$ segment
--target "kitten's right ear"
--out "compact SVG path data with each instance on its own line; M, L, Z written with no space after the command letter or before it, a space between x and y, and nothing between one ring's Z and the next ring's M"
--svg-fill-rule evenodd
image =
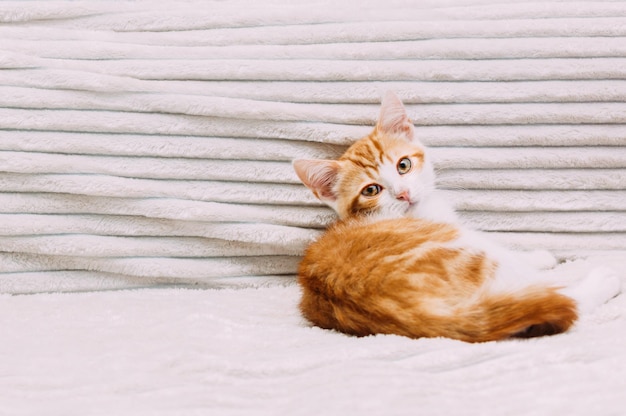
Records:
M413 141L415 137L414 134L414 126L407 114L405 107L399 97L391 91L388 91L383 98L379 118L377 124L377 128L386 133L395 134L403 137L409 141Z
M337 198L333 190L333 186L335 183L339 169L339 163L334 160L312 160L301 159L293 161L293 166L296 173L300 179L315 195L320 200L327 203L332 204Z

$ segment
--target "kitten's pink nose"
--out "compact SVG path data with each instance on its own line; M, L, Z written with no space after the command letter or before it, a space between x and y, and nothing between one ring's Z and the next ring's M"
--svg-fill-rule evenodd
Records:
M409 192L405 190L396 195L396 199L410 202Z

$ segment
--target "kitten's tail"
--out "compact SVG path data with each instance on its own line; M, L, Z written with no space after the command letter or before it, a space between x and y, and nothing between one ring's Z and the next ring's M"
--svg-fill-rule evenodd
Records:
M576 302L572 298L558 293L555 288L537 287L530 287L521 293L505 294L492 294L484 295L478 303L459 313L463 322L458 322L458 327L454 329L457 333L455 338L470 342L482 342L517 337L527 338L560 333L569 329L578 317Z

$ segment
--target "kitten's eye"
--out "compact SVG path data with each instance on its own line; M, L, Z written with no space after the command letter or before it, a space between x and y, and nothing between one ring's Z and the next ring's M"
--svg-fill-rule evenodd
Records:
M405 157L400 160L397 165L397 169L398 173L402 175L408 173L411 169L412 165L410 159Z
M371 184L367 186L361 191L362 195L366 197L372 197L378 194L379 194L382 189L381 185L375 184Z

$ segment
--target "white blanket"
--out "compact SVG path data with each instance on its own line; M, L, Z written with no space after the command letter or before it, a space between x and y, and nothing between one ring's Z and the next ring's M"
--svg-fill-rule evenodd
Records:
M626 412L626 296L621 295L581 319L567 334L537 339L471 344L444 339L412 340L394 336L357 338L310 327L298 314L299 291L293 278L302 251L335 217L297 181L290 164L294 157L334 157L373 127L382 93L394 89L406 103L418 135L430 146L442 187L467 223L514 247L550 249L564 262L551 271L563 279L576 279L595 266L612 265L626 282L626 7L622 1L368 0L91 1L0 1L0 294L0 415L454 415L620 415Z
M626 61L626 6L621 2L494 3L486 0L363 2L251 2L238 0L226 2L5 2L0 5L0 254L0 292L17 293L62 290L90 290L171 284L208 286L240 283L242 278L260 285L275 281L277 275L293 277L301 251L335 218L297 180L289 162L298 157L336 157L356 139L368 132L375 121L382 92L391 88L405 100L419 136L429 145L439 173L439 183L469 225L492 233L497 240L522 249L547 248L563 260L626 251Z
M622 415L626 407L626 296L621 295L582 319L567 333L551 337L472 344L446 339L413 340L396 336L353 337L308 326L297 312L299 290L294 284L285 286L195 291L176 289L145 290L16 296L0 295L0 334L0 405L3 414L88 415L288 415L314 416L391 415ZM624 266L623 259L579 260L559 266L562 276L576 277L595 264Z

